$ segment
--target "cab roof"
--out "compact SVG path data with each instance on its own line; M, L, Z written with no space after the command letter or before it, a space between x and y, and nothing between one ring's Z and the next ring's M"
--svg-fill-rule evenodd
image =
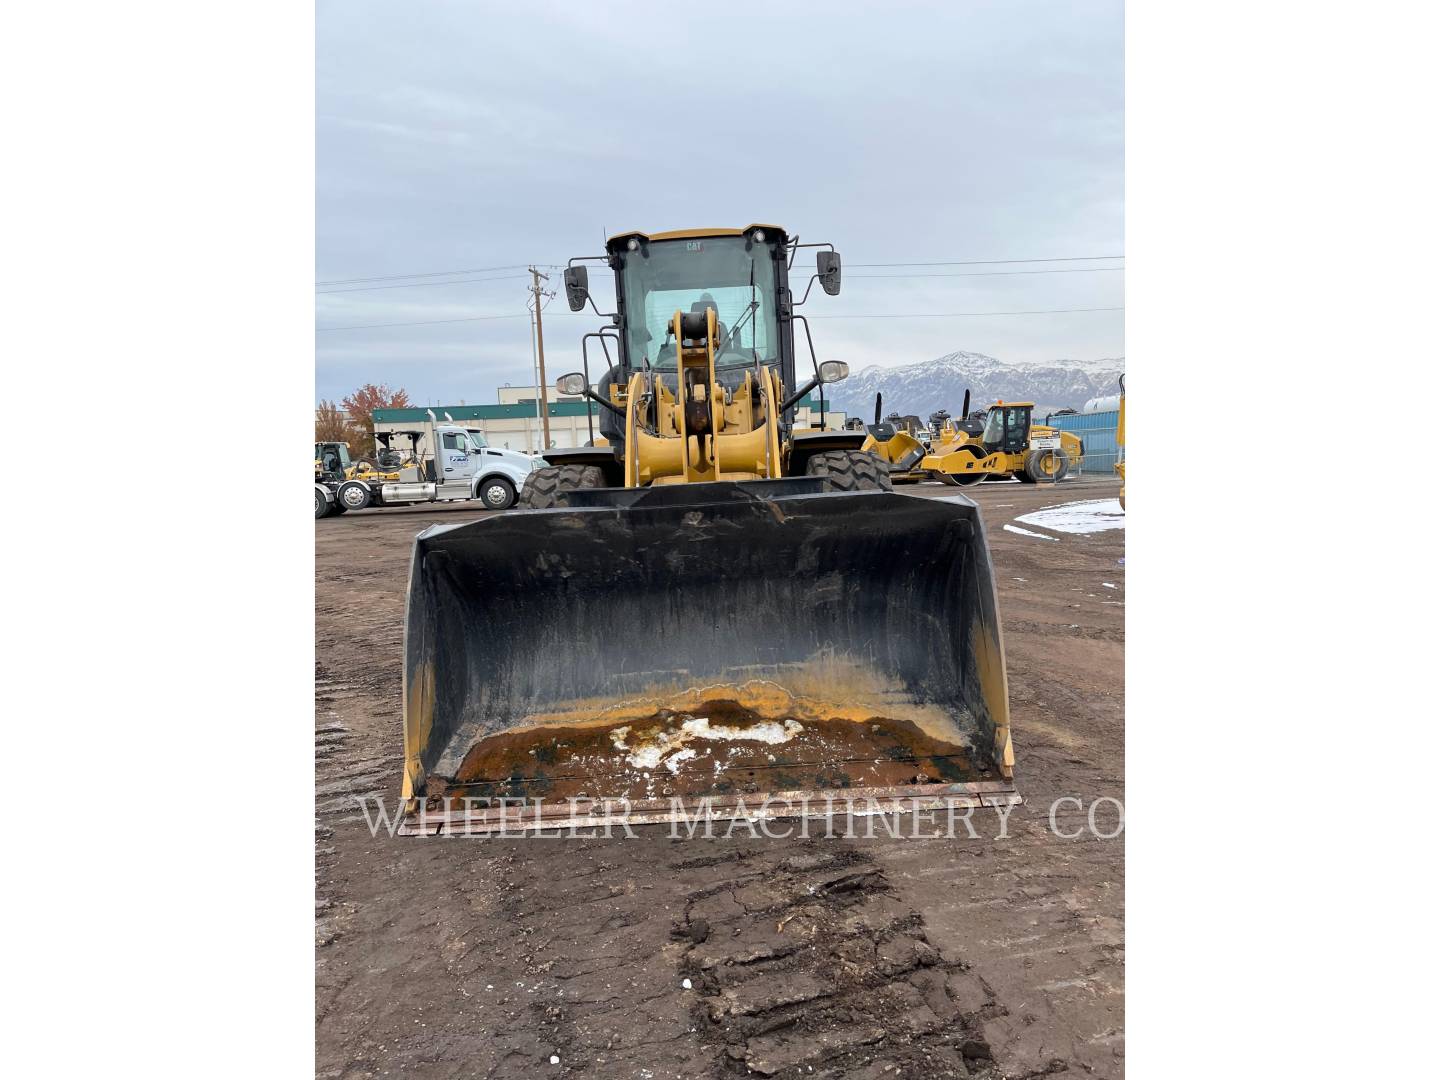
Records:
M651 233L635 230L615 234L607 239L607 248L612 247L619 242L634 238L650 241L656 241L718 237L739 237L757 228L770 230L783 239L788 235L782 226L765 223L753 223L742 228L721 228L717 227L674 230Z

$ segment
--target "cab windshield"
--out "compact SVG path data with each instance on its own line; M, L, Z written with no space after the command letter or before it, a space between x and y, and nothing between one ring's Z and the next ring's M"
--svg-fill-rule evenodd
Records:
M471 430L468 433L470 442L473 448L479 450L483 450L487 448L488 444L483 434L477 431Z
M670 329L675 312L697 312L713 306L718 319L721 349L716 358L717 367L730 368L779 362L779 335L775 304L774 242L760 243L745 237L709 237L651 242L635 252L625 252L622 279L626 299L628 352L632 366L674 371L676 366L676 344Z
M1004 410L997 408L988 411L981 439L983 444L998 444L1003 440Z

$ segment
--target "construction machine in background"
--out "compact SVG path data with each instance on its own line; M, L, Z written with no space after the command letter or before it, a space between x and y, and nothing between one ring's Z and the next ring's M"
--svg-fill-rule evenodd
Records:
M1023 482L1059 481L1083 463L1083 442L1073 434L1032 422L1034 405L1028 402L999 402L980 414L970 414L970 390L966 390L959 421L943 409L931 414L929 431L924 439L894 422L895 413L880 422L881 398L877 395L875 424L870 426L864 448L885 461L893 483L939 480L957 486L970 486L988 478L1007 479L1013 476Z
M1013 477L1027 483L1062 481L1072 471L1078 471L1083 462L1083 443L1076 435L1033 422L1034 403L997 401L988 411L978 434L959 429L956 438L924 457L916 467L944 482L959 486L969 486L990 478Z
M883 396L876 393L875 422L867 427L868 436L862 448L886 462L892 483L919 482L934 479L932 475L919 467L922 460L929 454L946 452L967 438L964 421L954 421L946 410L938 410L929 416L928 430L918 431L905 423L900 413L892 412L881 419ZM965 394L962 418L969 410L970 394L968 389Z
M1121 480L1121 487L1119 495L1119 501L1123 511L1125 507L1125 394L1124 375L1119 376L1120 394L1116 433L1116 443L1118 451L1117 461L1114 468Z
M795 328L812 287L839 292L842 260L830 245L803 244L774 225L612 236L601 255L571 260L564 282L571 310L593 309L605 325L582 339L583 371L563 375L556 386L598 403L603 445L550 451L509 514L425 530L415 542L405 619L403 832L485 832L567 825L765 817L874 806L877 812L1016 801L1005 668L991 562L978 509L969 499L925 500L893 494L884 466L861 448L867 432L796 429L794 408L814 387L846 377L846 364L796 356ZM587 261L614 272L614 312L601 312L591 295ZM816 269L798 300L789 285L792 265L801 248L817 248ZM588 349L593 341L607 357L604 375L591 385Z
M345 508L337 502L336 495L339 487L354 471L347 443L326 441L314 443L314 483L315 517L319 519L335 513L343 513Z
M876 397L873 423L865 427L866 436L862 444L862 450L878 458L883 464L891 483L917 482L928 478L916 468L929 450L927 446L904 422L901 414L893 412L882 418L883 396L877 392Z

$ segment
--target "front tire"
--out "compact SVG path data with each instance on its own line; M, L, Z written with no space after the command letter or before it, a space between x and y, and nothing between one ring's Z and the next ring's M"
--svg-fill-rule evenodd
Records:
M479 497L486 509L491 510L506 510L515 504L517 496L514 486L506 479L502 477L492 477L482 482L479 489Z
M892 491L892 483L885 464L878 456L865 451L842 450L818 453L809 458L806 464L806 475L820 477L824 482L824 491Z
M340 486L336 495L337 504L347 511L363 510L371 505L372 495L369 486L359 481L348 481Z
M1031 452L1026 459L1022 475L1029 483L1046 482L1057 482L1065 477L1069 470L1069 462L1065 455L1059 451L1051 449L1038 449Z
M520 509L547 509L567 505L563 500L563 493L572 490L603 488L606 484L603 470L597 466L565 465L545 467L532 471L527 477L517 502Z

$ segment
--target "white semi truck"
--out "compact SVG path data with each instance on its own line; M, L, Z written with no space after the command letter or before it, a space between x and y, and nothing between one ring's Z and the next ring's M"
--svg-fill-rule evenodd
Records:
M452 424L437 424L432 413L429 424L421 431L396 433L410 438L413 463L393 471L398 479L357 478L344 480L316 479L315 516L319 518L334 513L368 508L442 501L480 501L486 509L503 510L513 505L529 473L548 464L541 457L489 446L480 430ZM421 435L428 435L428 449L418 453Z

